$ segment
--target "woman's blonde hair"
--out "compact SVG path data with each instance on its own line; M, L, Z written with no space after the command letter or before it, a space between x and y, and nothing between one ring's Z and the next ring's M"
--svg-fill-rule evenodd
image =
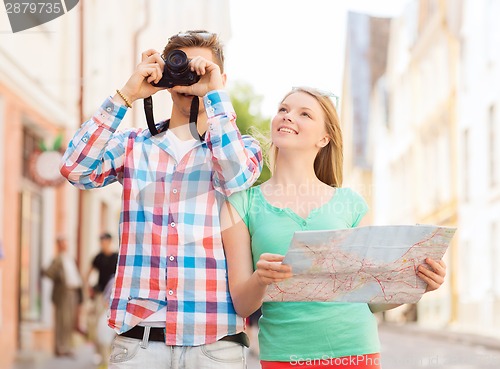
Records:
M299 92L305 93L315 98L320 105L324 113L325 119L325 127L329 140L328 144L319 150L314 162L314 170L319 180L328 185L334 187L341 187L343 179L343 144L342 135L339 118L337 112L330 95L316 89L308 87L294 87L291 91L286 94L281 101L280 104L290 95ZM267 156L268 165L273 174L275 165L279 149L271 143L269 145L269 153Z

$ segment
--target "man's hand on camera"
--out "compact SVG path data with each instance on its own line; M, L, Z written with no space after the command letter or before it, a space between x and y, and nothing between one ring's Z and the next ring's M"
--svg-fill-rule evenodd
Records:
M223 89L225 84L223 75L221 73L220 68L217 64L206 59L200 56L196 56L190 62L190 69L202 77L199 82L189 86L175 86L171 89L176 92L185 94L199 96L201 97L205 95L210 91Z
M133 74L126 83L124 87L120 89L121 92L129 101L131 103L138 99L149 97L160 90L165 89L156 87L151 84L153 82L157 83L161 79L163 70L164 62L159 53L153 49L149 49L141 54L142 60L137 66ZM122 99L116 94L113 99L119 101Z

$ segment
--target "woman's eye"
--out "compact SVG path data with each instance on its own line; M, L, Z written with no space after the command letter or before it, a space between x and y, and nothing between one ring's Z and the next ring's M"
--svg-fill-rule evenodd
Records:
M307 117L310 118L311 118L310 114L305 112L303 112L302 115Z
M284 107L280 107L282 108L279 108L278 112L286 112L286 109Z

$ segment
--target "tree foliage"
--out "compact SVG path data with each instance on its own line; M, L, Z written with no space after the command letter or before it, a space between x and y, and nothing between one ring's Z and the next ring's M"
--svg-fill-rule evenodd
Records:
M260 107L262 100L262 96L256 95L251 85L241 82L237 82L230 88L230 94L232 103L237 115L237 124L241 133L251 135L260 141L261 141L262 137L269 137L269 132L270 118L266 117L263 117L260 111ZM266 164L264 166L261 175L256 183L257 184L264 182L270 178L270 171ZM264 143L260 142L264 152Z

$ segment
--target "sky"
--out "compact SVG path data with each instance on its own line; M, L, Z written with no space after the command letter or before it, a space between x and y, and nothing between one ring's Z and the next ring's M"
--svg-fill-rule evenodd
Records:
M294 86L312 86L340 95L341 91L344 56L346 19L348 11L367 13L376 16L395 16L401 13L408 0L264 0L243 1L238 0L230 0L231 13L232 35L225 48L227 73L229 86L237 80L251 84L256 94L263 97L261 112L264 116L271 117L275 112L278 104L283 95Z

